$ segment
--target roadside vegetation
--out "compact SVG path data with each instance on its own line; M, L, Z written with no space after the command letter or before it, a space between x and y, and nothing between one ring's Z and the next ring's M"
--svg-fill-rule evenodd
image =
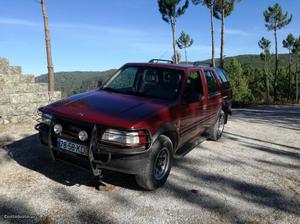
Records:
M112 76L116 70L112 69L110 70L99 72L84 71L64 72L59 72L55 73L55 90L57 91L61 91L63 97L67 97L76 94L88 91L97 88L98 81L100 81L104 82ZM36 77L36 81L39 82L47 82L47 74L46 74Z

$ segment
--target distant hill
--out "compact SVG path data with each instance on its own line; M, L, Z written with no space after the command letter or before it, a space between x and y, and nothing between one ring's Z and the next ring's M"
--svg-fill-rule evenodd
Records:
M80 71L68 72L59 72L55 73L55 89L59 91L62 91L63 95L64 96L68 96L87 91L88 90L95 89L97 86L98 81L104 81L111 77L117 69L113 69L109 70L100 72ZM47 82L47 74L44 74L37 77L36 78L36 82Z
M264 65L264 62L261 60L260 55L237 55L239 56L227 57L225 59L225 63L230 61L231 59L235 58L240 62L243 67L248 67L252 66L257 68L261 68L262 69ZM288 65L288 54L280 54L279 57L279 66L283 66L284 67ZM272 68L275 63L275 55L272 55L270 61L270 68ZM211 63L210 62L209 58L208 60L194 62L194 64L196 64L198 65L203 63L207 64ZM219 59L216 59L216 64L218 64Z
M55 89L63 92L63 96L69 96L78 93L84 92L97 87L97 82L100 80L104 81L111 77L117 69L106 70L108 71L96 72L85 71L63 72L59 72L55 73ZM232 57L226 57L225 63L229 61L234 58L235 58L241 63L243 67L248 67L252 66L256 68L263 69L263 61L261 60L260 55L239 55ZM288 64L288 54L280 54L280 66L286 67ZM47 82L47 74L36 77L36 82ZM204 64L209 64L211 60L206 60L193 62L197 65ZM270 63L270 68L273 68L275 62L275 58L273 54ZM218 59L216 59L216 60L218 64Z

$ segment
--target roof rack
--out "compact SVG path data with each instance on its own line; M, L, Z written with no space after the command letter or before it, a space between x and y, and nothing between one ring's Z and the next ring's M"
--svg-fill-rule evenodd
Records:
M148 62L151 63L156 63L163 62L171 64L174 64L174 61L170 60L160 59L152 59Z

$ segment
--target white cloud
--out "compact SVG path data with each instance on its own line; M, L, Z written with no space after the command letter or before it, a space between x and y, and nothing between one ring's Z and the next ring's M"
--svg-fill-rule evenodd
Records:
M100 31L103 33L115 35L132 36L146 36L151 34L151 33L136 29L126 27L106 26L94 24L77 23L53 22L49 22L50 29L51 28L59 28L68 29L87 30ZM42 20L39 22L32 21L20 19L10 18L0 18L0 25L21 26L42 26L43 24Z
M121 35L147 35L148 33L141 30L139 30L131 28L127 28L110 26L97 25L93 24L75 23L50 23L51 28L52 27L59 28L81 29L82 30L92 30L99 31L112 34Z
M36 22L25 20L10 18L0 18L0 25L13 25L30 26L35 26L40 25Z
M231 35L244 36L249 36L249 33L242 30L234 29L225 29L225 34Z
M199 45L192 45L189 50L192 51L196 52L209 53L211 52L211 46L207 45L201 45L197 44Z

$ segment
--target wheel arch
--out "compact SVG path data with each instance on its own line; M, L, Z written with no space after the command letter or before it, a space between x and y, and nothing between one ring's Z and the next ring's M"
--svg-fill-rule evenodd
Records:
M159 136L164 135L168 137L171 141L173 145L173 148L174 154L178 146L179 140L179 135L177 129L177 127L173 124L168 124L158 129L155 133L152 138L152 144L156 141Z

